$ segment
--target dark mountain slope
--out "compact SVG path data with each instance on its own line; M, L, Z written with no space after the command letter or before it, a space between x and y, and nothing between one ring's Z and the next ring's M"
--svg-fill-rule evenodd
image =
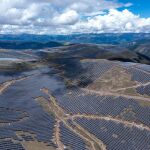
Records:
M126 44L124 44L129 50L139 53L145 55L150 58L150 40L146 39L142 39L144 40L138 40L134 42Z
M86 44L73 44L75 45L71 45L58 48L54 49L53 51L49 50L45 51L46 50L36 52L36 54L44 60L56 61L58 59L66 59L70 58L83 59L87 59L91 58L95 59L105 59L118 61L129 62L142 63L146 64L150 64L150 58L145 55L141 54L137 52L132 51L125 49L122 48L122 51L121 48L122 47L106 45L105 46ZM110 48L111 46L111 50Z

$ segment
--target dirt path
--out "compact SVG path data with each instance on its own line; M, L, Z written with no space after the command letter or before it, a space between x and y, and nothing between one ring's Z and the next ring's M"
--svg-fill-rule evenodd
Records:
M74 122L74 123L76 127L74 128L67 122L70 117L71 119L71 115L67 114L65 114L65 113L61 107L60 108L56 101L54 97L50 94L49 90L45 88L41 89L42 92L49 96L49 100L46 102L48 102L48 106L51 111L53 111L53 112L58 120L60 120L60 122L58 123L63 122L66 127L67 127L76 134L77 134L89 144L87 145L91 147L89 148L92 150L106 150L106 146L102 141L98 139L93 135L87 131L79 125ZM58 133L54 133L56 134L55 135L57 134L57 140L59 141L56 141L58 148L59 146L61 150L62 148L62 144L60 144L60 140L58 136ZM56 132L57 131L58 132L59 129L57 128ZM59 125L60 124L57 124L58 127Z
M150 82L149 82L142 84L143 83L138 83L137 85L129 87L121 88L115 90L111 90L111 91L116 92L123 90L125 90L133 88L138 88L138 87L150 85Z
M75 119L82 118L91 119L95 119L108 121L112 121L118 124L119 123L125 125L123 126L132 127L130 128L134 127L139 129L140 130L145 130L150 131L150 127L145 125L144 124L130 121L127 121L119 118L115 118L111 116L103 116L95 115L77 114L76 115L66 114L64 111L57 103L56 99L50 93L48 89L45 88L41 90L41 91L50 97L49 98L48 100L44 99L49 103L47 104L49 111L52 111L55 115L57 120L55 134L55 140L57 144L59 150L63 150L64 148L63 142L62 144L60 141L60 123L62 122L66 127L79 136L86 142L90 150L106 150L107 148L105 144L103 142L88 131L86 130L75 121ZM119 96L112 93L104 93L98 92L98 94L103 94L108 95ZM72 120L73 126L67 122L71 119ZM94 92L90 90L90 91L86 89L87 92ZM126 96L129 98L127 95ZM45 110L47 110L46 108ZM97 95L97 92L96 93ZM119 95L120 97L120 94Z
M16 79L14 79L9 81L3 82L5 83L0 84L0 95L12 85L16 83L17 82L19 82L28 78L29 76L25 77L23 77Z
M73 121L75 119L81 118L94 119L103 120L108 121L112 121L116 123L124 124L126 126L131 127L135 127L141 130L145 130L150 131L150 127L147 126L141 123L137 123L129 121L123 120L118 118L114 118L110 116L103 116L89 115L84 115L80 114L82 115L73 115L72 117Z
M103 96L111 96L120 97L124 97L128 99L133 99L137 100L150 102L150 98L143 97L141 96L134 96L128 95L117 93L108 92L104 91L98 91L86 89L85 88L81 88L82 90L86 92L91 93L97 94Z
M102 141L98 139L93 135L86 130L75 122L73 122L75 126L75 128L71 127L70 125L63 121L63 122L66 126L67 127L73 132L78 135L84 140L88 143L89 150L106 150L106 146Z
M25 80L29 78L40 74L41 73L36 73L34 74L22 77L17 78L12 80L9 80L1 84L0 85L0 95L4 93L9 87L17 82L19 82Z
M58 120L57 119L55 126L55 135L54 142L55 140L57 147L58 145L58 150L64 150L65 147L61 141L60 134L60 122L62 121Z

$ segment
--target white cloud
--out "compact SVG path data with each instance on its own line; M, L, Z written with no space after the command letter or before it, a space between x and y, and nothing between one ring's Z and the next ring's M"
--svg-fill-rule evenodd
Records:
M69 10L53 18L52 23L52 24L59 25L70 25L74 24L78 21L79 17L79 14L74 10Z
M65 34L77 32L85 33L94 32L98 33L107 32L150 32L150 18L140 18L140 16L135 15L131 12L126 9L126 7L129 7L133 4L129 3L120 3L116 0L92 0L92 2L89 0L82 0L78 1L74 0L42 0L0 0L0 33L20 33L27 32L25 33L46 34L61 34L61 33ZM121 7L125 9L123 11L119 11L116 9Z
M76 25L72 26L72 29L74 32L82 30L85 32L97 32L101 33L106 32L150 32L150 18L140 18L139 16L135 15L126 9L122 11L119 11L115 9L110 9L108 13L109 14L101 15L88 19L87 20L78 22Z
M132 3L127 3L123 6L128 7L129 7L133 5Z

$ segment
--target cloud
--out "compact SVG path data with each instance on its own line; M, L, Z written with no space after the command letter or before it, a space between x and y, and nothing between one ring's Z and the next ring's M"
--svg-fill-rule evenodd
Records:
M79 14L74 10L69 10L53 18L52 23L52 24L59 25L70 25L74 24L78 21L79 17Z
M69 17L74 17L77 19L77 15L83 16L88 14L89 16L91 13L98 12L104 10L106 10L112 8L118 8L123 6L127 4L123 4L113 1L99 0L92 0L92 4L90 0L82 0L78 1L74 0L62 0L64 1L58 0L9 0L1 0L0 3L0 24L21 25L25 25L30 24L39 25L40 23L43 25L49 23L50 26L53 23L49 20L56 18L60 19L64 18L65 15L74 15ZM67 18L68 22L69 25L71 19L70 19ZM63 24L61 20L59 24ZM76 23L75 22L73 18L72 22ZM64 23L67 24L67 22Z
M108 13L104 15L95 16L95 17L87 19L88 20L78 22L77 24L71 27L73 32L79 31L80 33L81 31L87 33L92 32L96 33L113 32L119 33L117 32L150 32L150 18L140 18L140 16L135 15L131 12L126 9L122 11L119 11L115 9L110 9Z
M0 33L22 33L47 34L66 34L79 32L84 33L95 32L93 33L114 32L150 32L150 18L141 18L137 15L135 15L131 12L126 9L133 4L129 3L124 3L126 4L121 3L116 0L92 0L92 2L88 0L82 0L78 1L74 0L42 0L0 0ZM124 8L124 11L118 11L118 8Z

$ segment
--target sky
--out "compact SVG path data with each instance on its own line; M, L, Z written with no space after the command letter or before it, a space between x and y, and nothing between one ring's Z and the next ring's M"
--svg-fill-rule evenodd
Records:
M131 32L138 33L142 32L146 33L150 33L150 9L149 11L150 1L148 0L88 0L0 0L0 34L19 34L23 33L36 34L62 34L85 33L129 33Z
M142 17L150 17L150 1L148 0L131 0L131 2L133 5L129 8L128 9L134 13L134 14L139 15ZM121 2L126 3L130 1L127 0L121 0Z

